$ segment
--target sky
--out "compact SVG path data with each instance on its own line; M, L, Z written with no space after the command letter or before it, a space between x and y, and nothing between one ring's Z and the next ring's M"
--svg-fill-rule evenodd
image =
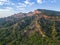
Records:
M12 16L10 15L16 14L20 12L26 13L37 9L42 9L53 10L60 11L60 0L0 0L0 18L3 17Z

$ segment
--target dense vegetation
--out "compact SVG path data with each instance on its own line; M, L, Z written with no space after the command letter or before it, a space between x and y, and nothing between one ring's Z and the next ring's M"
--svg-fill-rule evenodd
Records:
M51 19L51 18L45 19L44 17L41 17L42 14L37 14L32 16L26 16L22 18L8 17L7 18L0 18L0 45L60 45L60 21L59 20L56 20L56 18L58 16L58 19L60 19L59 15L56 14L55 16L55 14L56 12L54 13L53 17L56 17ZM44 10L42 12L45 11L44 14L46 14L47 16L50 16L51 15L52 16L52 14L50 13L49 12L51 12L51 11L50 11L46 13L46 10ZM38 9L39 11L41 11L41 9L40 10ZM55 11L52 11L52 13ZM36 15L39 15L36 17ZM49 15L47 13L49 13ZM19 17L19 16L18 17Z

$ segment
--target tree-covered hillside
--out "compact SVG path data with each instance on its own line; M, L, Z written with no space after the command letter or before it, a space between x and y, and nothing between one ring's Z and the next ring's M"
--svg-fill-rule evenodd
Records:
M20 12L18 16L17 13L14 17L14 15L9 17L4 18L0 18L0 45L60 45L60 12L48 10L41 9L37 9L36 11L27 14L28 13L24 14L26 13L22 14ZM27 16L30 15L32 16ZM22 15L23 15L24 15L23 17ZM22 17L21 19L21 15Z

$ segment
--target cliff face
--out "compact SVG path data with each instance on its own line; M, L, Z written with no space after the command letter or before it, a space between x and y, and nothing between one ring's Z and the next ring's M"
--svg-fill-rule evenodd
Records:
M56 12L47 10L44 10L38 9L34 11L33 14L34 15L40 15L40 17L42 17L46 19L51 19L49 20L55 19L55 21L60 21L60 13L59 15L60 12ZM55 13L55 14L54 15L54 13Z
M46 10L42 9L38 9L33 12L25 13L20 13L17 15L16 13L14 17L14 15L6 18L1 18L0 21L0 45L60 45L60 17L59 12ZM22 19L21 17L22 15Z

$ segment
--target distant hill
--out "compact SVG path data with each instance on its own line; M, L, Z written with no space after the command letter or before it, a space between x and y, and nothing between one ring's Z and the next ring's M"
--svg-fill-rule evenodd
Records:
M21 13L15 14L11 16L3 18L0 18L0 45L60 45L60 12L59 11L55 11L43 9L38 9L32 12L26 13Z

